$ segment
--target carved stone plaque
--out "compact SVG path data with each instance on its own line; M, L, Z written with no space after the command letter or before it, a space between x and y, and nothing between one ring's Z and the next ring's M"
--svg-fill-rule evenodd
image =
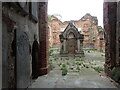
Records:
M16 34L17 44L16 42L17 46L17 66L16 64L17 68L17 87L20 88L25 88L29 85L30 81L30 63L29 48L29 39L27 33L19 30L17 30Z

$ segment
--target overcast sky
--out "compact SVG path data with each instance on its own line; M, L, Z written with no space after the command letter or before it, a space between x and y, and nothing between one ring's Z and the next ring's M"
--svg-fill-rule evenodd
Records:
M89 13L93 16L96 16L98 19L98 25L102 26L103 28L103 0L48 0L48 13L49 15L56 14L60 14L62 17L61 21L62 20L63 21L74 20L78 20L87 13Z

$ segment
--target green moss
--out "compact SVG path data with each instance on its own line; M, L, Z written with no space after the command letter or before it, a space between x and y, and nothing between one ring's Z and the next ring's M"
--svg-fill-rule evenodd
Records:
M112 70L112 78L117 82L119 82L120 80L120 68L116 67L115 69L115 66Z

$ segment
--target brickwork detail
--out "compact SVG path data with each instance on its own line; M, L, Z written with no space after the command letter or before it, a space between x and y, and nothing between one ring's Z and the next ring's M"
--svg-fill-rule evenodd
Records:
M39 40L40 44L39 55L38 67L39 67L38 71L38 75L43 75L48 73L49 72L48 57L48 30L47 15L47 2L43 2L39 3Z

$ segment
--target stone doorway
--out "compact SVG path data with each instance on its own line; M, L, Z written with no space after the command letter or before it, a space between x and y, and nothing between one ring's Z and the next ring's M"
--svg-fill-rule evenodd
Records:
M73 54L75 53L76 45L76 39L72 38L70 39L68 39L67 42L67 49L68 53Z
M75 53L76 46L76 44L77 46L75 37L74 33L70 32L68 36L67 43L67 49L68 53L73 54Z

